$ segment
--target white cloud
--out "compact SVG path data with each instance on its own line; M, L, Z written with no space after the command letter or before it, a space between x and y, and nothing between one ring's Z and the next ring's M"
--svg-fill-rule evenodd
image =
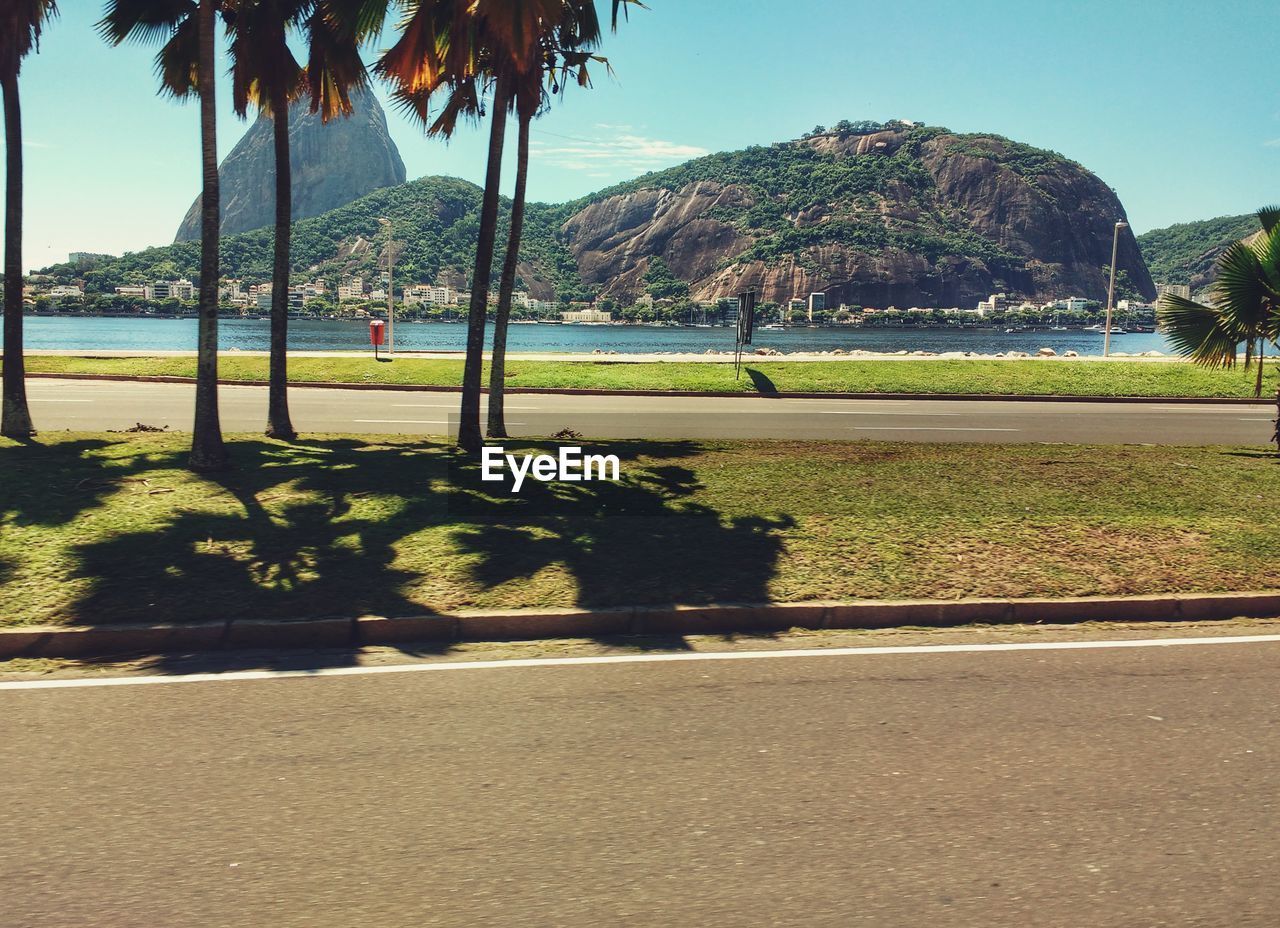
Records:
M591 176L606 176L619 173L641 173L708 154L707 150L701 147L648 137L638 134L629 127L607 127L602 125L598 128L610 130L609 134L594 138L556 136L558 142L531 141L531 149L536 158L543 163L569 170L589 172Z
M1263 142L1264 146L1269 147L1275 147L1280 148L1280 138L1276 138Z

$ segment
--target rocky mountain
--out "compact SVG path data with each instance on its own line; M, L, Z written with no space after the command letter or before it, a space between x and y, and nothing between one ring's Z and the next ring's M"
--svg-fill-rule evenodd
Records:
M1232 242L1248 238L1261 230L1255 213L1173 225L1144 233L1137 240L1154 279L1160 283L1189 284L1194 292L1204 290L1213 282L1215 261Z
M350 117L331 120L327 125L301 101L290 109L290 144L292 163L292 201L295 220L315 217L353 201L377 189L405 183L406 171L396 146L388 133L385 114L372 92L362 91L352 99L356 110ZM273 124L267 117L259 117L220 165L222 233L228 235L270 226L274 221L275 181ZM182 242L200 238L200 199L198 195L179 227L175 241Z
M521 281L536 297L570 299L608 296L625 304L649 289L651 277L673 275L688 284L693 299L717 299L756 286L762 300L779 301L821 290L832 302L872 306L971 306L994 291L1032 299L1071 296L1105 299L1114 222L1125 214L1114 192L1089 171L1059 155L990 135L959 135L944 129L910 125L842 124L834 130L775 145L703 157L566 204L529 204L522 250ZM295 224L294 270L313 276L372 272L381 253L379 215L394 220L398 281L464 284L473 259L480 191L471 183L451 178L427 178L372 192L338 209ZM116 283L198 272L198 250L192 241L125 256L84 275L87 284L103 293ZM266 229L223 238L223 273L249 280L269 280L271 233ZM1153 299L1153 283L1133 237L1126 229L1120 241L1121 292Z
M1114 192L1087 170L1061 156L991 135L957 135L944 129L900 124L839 129L787 143L710 156L615 187L576 203L562 228L586 284L625 300L642 291L651 261L660 256L676 276L690 283L694 299L717 299L756 286L763 300L779 301L821 290L833 302L871 306L970 305L996 291L1034 298L1074 295L1104 299L1114 223L1126 215ZM1153 285L1131 232L1122 233L1118 263L1132 290L1146 298L1154 296Z

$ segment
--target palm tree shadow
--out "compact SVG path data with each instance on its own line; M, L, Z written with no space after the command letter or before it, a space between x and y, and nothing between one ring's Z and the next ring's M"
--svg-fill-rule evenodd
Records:
M763 396L770 397L778 397L780 394L774 382L764 373L754 368L745 368L746 371L751 380L753 385L758 393Z
M431 614L440 588L455 589L459 575L475 595L535 603L524 591L546 581L562 603L567 575L575 607L764 602L783 547L781 532L794 523L788 515L725 517L698 499L699 481L681 459L702 452L691 442L617 442L591 449L620 457L620 481L527 483L517 495L507 485L481 481L479 468L454 450L427 443L316 439L306 442L238 441L233 448L237 469L207 478L215 505L176 506L159 524L147 519L140 528L92 538L72 548L72 585L78 592L64 619L74 624L185 623L251 619L283 620ZM210 661L224 668L333 666L358 661L358 651L338 650L299 655L246 652L209 657L165 656L149 665L160 672L185 672ZM38 508L22 499L8 509L28 519L54 523L105 501L109 488ZM177 454L130 459L126 449L112 451L120 465L109 474L146 480L148 466L173 468ZM679 648L683 640L672 638L640 642L641 648ZM450 646L426 644L403 649L414 656L445 651ZM508 443L510 449L548 450L542 443ZM71 453L78 462L86 450L75 446ZM445 561L431 560L438 547Z
M146 473L185 465L185 454L180 452L145 452L132 449L126 444L103 439L89 439L45 444L33 439L19 443L0 442L0 472L6 475L0 485L0 520L19 525L64 525L105 504L106 500L128 484L144 482Z

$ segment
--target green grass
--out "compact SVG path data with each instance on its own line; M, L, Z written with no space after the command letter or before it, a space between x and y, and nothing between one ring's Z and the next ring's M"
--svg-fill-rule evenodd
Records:
M236 468L213 478L184 471L186 438L176 435L63 434L22 445L0 439L0 621L5 625L412 614L482 608L864 598L1125 594L1280 587L1280 534L1269 515L1280 495L1280 460L1260 451L1179 448L759 442L622 442L601 446L623 458L621 483L528 484L519 497L486 482L443 444L406 438L322 437L292 444L240 436L231 444Z
M1187 363L1012 360L1008 361L940 360L795 362L748 361L748 371L735 380L732 364L688 362L633 363L601 361L560 362L509 360L507 381L511 387L628 390L767 392L980 393L1015 395L1151 396L1162 397L1252 397L1254 375L1241 369L1214 372ZM401 358L392 363L378 363L371 359L309 356L290 359L290 376L296 382L374 383L455 386L461 383L462 361ZM102 358L33 356L26 359L29 372L109 374L193 377L195 358ZM239 357L227 352L220 360L221 377L236 380L265 380L268 359L256 356ZM1266 374L1264 395L1274 396L1280 377L1272 366Z

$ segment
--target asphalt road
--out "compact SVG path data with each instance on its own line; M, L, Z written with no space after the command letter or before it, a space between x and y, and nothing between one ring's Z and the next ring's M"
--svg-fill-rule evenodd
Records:
M590 438L709 438L854 439L923 441L1116 443L1261 445L1270 442L1275 405L921 400L862 400L601 396L515 394L507 398L508 429L513 435L546 436L568 427ZM194 389L191 385L35 379L28 386L36 427L48 430L125 429L139 423L188 431L192 417ZM298 389L289 392L295 428L307 432L442 434L456 430L457 395L448 393ZM266 388L223 386L220 391L222 425L225 431L259 432L265 425Z
M1280 637L1265 643L1098 650L947 652L524 667L0 692L0 926L106 926L342 928L685 926L972 926L976 928L1091 926L1273 926L1280 907L1280 689Z

